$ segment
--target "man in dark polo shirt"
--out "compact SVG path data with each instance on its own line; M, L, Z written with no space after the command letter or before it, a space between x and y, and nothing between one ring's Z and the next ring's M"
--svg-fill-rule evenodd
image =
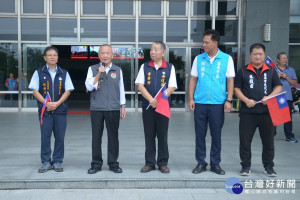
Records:
M271 177L275 177L277 175L273 168L274 166L274 134L275 128L273 125L266 103L266 98L278 94L283 90L278 76L276 70L264 63L265 57L265 46L259 43L251 44L250 51L250 63L238 71L234 84L235 89L234 90L236 95L241 101L239 130L240 146L239 150L242 168L240 172L241 176L246 176L250 175L251 159L251 144L256 128L258 127L263 146L262 159L266 174ZM263 103L256 103L260 101Z

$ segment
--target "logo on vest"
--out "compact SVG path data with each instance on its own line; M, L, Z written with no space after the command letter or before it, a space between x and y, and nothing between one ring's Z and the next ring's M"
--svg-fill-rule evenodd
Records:
M220 69L220 62L218 62L217 71L216 79L217 77L217 79L221 77L219 77Z
M264 93L267 94L267 75L268 74L264 73Z
M204 74L205 70L205 67L202 67L200 68L201 72L201 77L204 77L205 73Z
M62 83L61 79L59 82L59 95L61 95ZM60 76L60 78L61 78L61 77Z
M165 81L166 75L165 77L165 72L162 72L163 76L162 74L161 82L161 86L163 86L165 83L166 85Z
M116 77L116 73L111 73L111 77L115 79Z
M151 83L151 72L148 72L147 83L149 86Z
M62 81L62 79L63 78L59 77L59 80Z
M254 83L253 76L251 75L249 75L249 86L252 90L254 87Z

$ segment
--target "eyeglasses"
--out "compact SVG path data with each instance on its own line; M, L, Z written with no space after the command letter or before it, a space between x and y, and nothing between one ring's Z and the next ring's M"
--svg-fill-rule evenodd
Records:
M58 57L58 55L56 54L52 54L54 55L45 55L48 57Z

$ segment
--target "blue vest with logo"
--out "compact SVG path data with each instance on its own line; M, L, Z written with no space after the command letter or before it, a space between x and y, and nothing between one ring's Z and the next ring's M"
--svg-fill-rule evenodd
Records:
M39 92L45 99L45 97L48 91L49 92L51 99L52 102L58 101L61 97L65 91L65 83L67 71L57 66L57 72L54 79L54 82L52 82L52 79L46 65L44 67L40 68L37 70L39 77ZM67 102L65 101L53 111L50 113L63 114L67 114ZM42 110L43 103L42 103L38 101L37 102L39 113L41 113L41 108ZM45 115L49 114L48 113L47 109L45 109Z
M17 80L8 78L7 80L9 87L16 88L17 84ZM8 91L17 91L17 89L14 89L8 88Z
M194 99L195 103L206 104L224 104L227 97L226 90L226 74L228 63L229 55L224 53L219 50L212 64L211 64L207 53L206 52L197 56L197 66L198 78L194 95Z
M166 63L167 67L161 67L156 70L154 66L149 65L150 62L153 63L153 61L148 62L144 63L144 73L145 81L144 86L151 95L153 98L165 83L167 88L168 88L168 84L171 72L172 66L173 65L167 62ZM149 101L142 97L142 106L146 107L149 105ZM171 99L169 96L169 103Z

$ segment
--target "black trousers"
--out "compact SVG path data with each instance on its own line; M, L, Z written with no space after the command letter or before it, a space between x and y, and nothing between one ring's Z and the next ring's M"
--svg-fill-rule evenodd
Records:
M291 120L292 121L284 123L284 132L287 139L289 139L293 137L294 137L293 130L292 115L293 105L293 101L288 100L287 102L288 102L290 112ZM275 128L275 133L276 131L276 126Z
M111 167L119 166L119 163L117 161L119 154L119 146L118 133L120 118L120 112L119 110L115 111L93 111L92 109L91 113L92 133L92 161L91 166L95 168L101 168L103 164L102 155L102 147L101 149L102 138L104 126L104 120L106 127L107 131L108 143L108 155L107 164Z
M145 153L145 158L146 162L145 165L155 167L156 162L158 166L167 166L169 157L167 137L168 133L169 118L168 118L164 116L159 113L155 112L155 109L150 106L147 111L145 107L143 107L143 113L142 113L144 129L145 141L145 147L146 145ZM158 144L157 159L157 163L156 160L156 138L157 137Z
M240 113L239 133L240 141L240 153L241 165L251 167L251 145L253 137L257 127L258 127L263 147L262 158L262 162L264 167L269 166L273 167L274 165L273 161L274 157L274 134L275 128L272 123L271 118L269 114L256 114Z

